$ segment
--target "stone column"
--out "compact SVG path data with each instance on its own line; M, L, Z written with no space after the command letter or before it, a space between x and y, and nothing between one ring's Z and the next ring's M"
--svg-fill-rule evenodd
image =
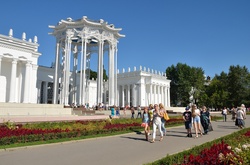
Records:
M69 92L70 76L70 65L71 49L71 45L72 41L71 38L73 34L72 30L71 29L67 31L67 36L65 42L65 52L66 50L65 55L65 77L64 82L65 80L64 93L64 105L69 105Z
M76 84L77 80L77 71L78 57L77 46L75 46L74 58L73 63L73 72L72 74L73 80L72 93L73 91L72 96L73 96L72 101L76 106L77 104L76 96L77 94L77 82Z
M13 59L12 61L11 76L10 85L10 89L9 102L16 102L16 80L17 64L17 59Z
M25 81L24 85L25 83L24 90L23 103L29 103L30 99L30 85L31 87L30 80L30 72L31 62L29 61L27 61L25 71Z
M134 84L132 84L132 104L134 107L137 106L136 101L135 88L136 85Z
M142 89L141 88L141 84L139 82L138 87L138 104L141 105L142 105L141 99L142 97L142 92L141 94Z
M0 55L0 77L1 75L1 70L2 58L4 56Z
M120 106L120 86L117 86L116 95L116 105L119 106Z
M59 52L60 48L60 44L58 39L57 38L56 49L55 59L54 72L54 76L53 81L54 79L53 88L53 104L58 104L58 95L59 91L58 93L59 85L58 85L59 83L59 75L58 77L59 72L60 68L59 70L60 64L59 60L60 54Z
M157 85L158 91L157 95L158 99L158 104L161 102L160 97L160 85Z
M101 40L100 39L99 46L98 61L98 71L97 75L98 73L97 77L98 75L97 80L97 104L101 103L102 101L102 97L103 81L103 46L104 42Z
M59 101L60 99L60 104L64 104L64 98L65 92L64 93L65 80L65 75L66 77L65 72L66 72L65 65L65 47L62 47L63 51L62 50L61 62L62 60L61 65L61 70L60 75L61 79L60 90L60 96Z
M119 103L119 96L118 92L119 90L117 86L117 73L118 75L117 70L117 53L118 51L117 46L116 44L115 53L115 67L114 71L115 69L114 77L115 75L114 80L115 86L114 90L115 88L114 92L115 96L114 95L115 99L115 104L118 105Z
M79 91L79 98L78 102L80 106L81 105L84 103L82 103L83 91L83 58L84 48L83 50L84 46L84 39L82 35L81 51L80 62L80 76Z
M83 85L82 83L83 91L82 89L83 93L82 98L82 102L83 106L85 104L86 94L86 65L87 59L86 61L87 57L87 39L84 39L84 48L83 59L82 63L83 61L83 83L82 81Z
M116 88L115 83L115 71L114 62L115 64L114 57L114 46L111 42L111 45L109 45L109 82L108 80L109 84L109 105L114 105L115 103L115 86Z
M156 101L156 84L154 84L154 104L158 104Z
M127 87L127 102L129 106L131 106L130 101L130 84L128 84Z
M152 92L152 84L150 84L150 97L149 95L150 99L150 100L149 104L153 104L153 100L152 102L153 98L152 95L153 97Z
M164 101L164 97L163 86L161 86L161 101L164 105L165 107L166 105Z
M125 107L124 102L124 85L122 85L121 88L122 88L121 93L122 96L121 97L122 101L121 99L122 107Z

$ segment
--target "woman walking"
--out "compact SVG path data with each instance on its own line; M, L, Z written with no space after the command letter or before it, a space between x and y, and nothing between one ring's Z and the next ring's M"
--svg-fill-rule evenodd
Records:
M144 131L146 140L148 141L148 136L150 133L150 123L151 119L149 118L151 118L148 110L148 107L145 107L144 110L142 117L142 127L144 127Z
M244 124L245 114L243 110L242 111L242 107L238 107L236 114L237 126L242 129L243 127L244 129L245 123Z
M163 116L162 118L161 116L161 128L164 136L166 136L166 129L165 125L166 121ZM163 104L161 102L159 105L159 109L161 110L159 110L161 114L167 113L165 109Z
M200 132L200 136L201 136L203 135L201 129L200 113L200 112L199 108L198 110L196 104L193 104L192 107L192 111L191 109L193 119L193 123L195 131L196 136L194 137L197 138L198 138L198 131Z
M157 127L160 133L160 141L164 140L163 139L163 133L161 129L161 119L163 116L163 115L161 112L160 114L159 107L157 104L155 104L153 114L153 138L151 142L152 143L156 142L155 141L156 135L156 131Z
M203 128L204 132L204 134L207 134L208 132L209 122L210 124L211 119L209 111L208 112L206 106L204 106L202 107L201 116L201 124Z

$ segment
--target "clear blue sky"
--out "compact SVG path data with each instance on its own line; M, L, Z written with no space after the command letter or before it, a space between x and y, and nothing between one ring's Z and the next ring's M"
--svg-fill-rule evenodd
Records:
M70 17L73 19L79 19L86 15L89 19L96 20L102 19L118 28L122 28L120 33L127 36L119 40L118 49L118 70L141 66L153 69L158 71L165 72L166 68L179 62L184 63L190 66L201 67L207 76L214 77L215 74L219 74L223 71L228 73L229 66L234 65L246 66L250 70L250 0L145 0L61 0L6 0L1 2L0 17L0 34L7 35L11 27L14 33L15 38L21 38L24 31L29 39L38 36L39 50L42 54L39 58L38 65L50 66L55 57L55 38L47 34L52 31L47 25L55 25L61 20ZM96 70L96 68L91 69Z

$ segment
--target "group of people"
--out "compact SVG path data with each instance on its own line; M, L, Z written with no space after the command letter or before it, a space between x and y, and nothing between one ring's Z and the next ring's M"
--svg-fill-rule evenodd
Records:
M246 111L247 111L245 106L243 103L241 106L237 108L236 116L235 121L235 125L242 129L243 128L245 127L245 123L244 121L246 118Z
M159 104L153 104L155 105L150 104L148 107L144 107L143 114L140 106L136 107L137 113L137 118L142 118L142 127L144 127L145 137L148 142L149 140L149 135L151 135L150 130L150 126L152 126L152 138L151 143L154 143L156 139L156 132L158 128L160 135L159 141L162 141L164 136L166 136L166 129L165 125L167 120L164 115L168 115L167 112L162 103ZM195 134L195 138L208 134L208 132L212 130L211 119L210 113L204 105L199 109L196 104L192 104L191 106L187 106L184 113L182 114L185 125L187 132L187 137L193 137L192 132L192 128L194 128ZM235 125L242 129L245 125L244 121L246 118L246 109L244 103L239 107L231 110L232 115L232 119L235 120ZM124 107L124 112L126 115L126 110L131 110L131 118L135 118L135 107L131 106L131 107ZM222 109L223 121L226 121L228 112L227 108ZM119 112L119 108L114 108Z
M246 114L247 110L244 104L241 104L241 106L236 108L234 106L230 111L230 112L232 115L232 120L235 121L235 125L242 129L243 128L245 127L245 121L244 121L246 118ZM224 118L226 118L225 116Z
M187 137L192 137L192 133L191 130L193 126L195 133L195 138L199 138L198 137L208 133L210 129L212 129L210 112L207 110L206 106L202 106L202 108L200 109L198 109L196 104L193 104L191 107L191 111L189 106L187 107L186 108L184 113L183 114L183 119L185 122L185 127L187 131ZM243 103L240 107L234 108L230 111L232 115L232 120L235 120L235 125L242 129L243 127L244 129L245 124L244 120L246 119L246 108L244 104ZM222 113L223 117L223 121L226 122L227 120L228 111L226 107L224 107L224 108L221 113Z
M194 127L195 133L195 138L199 138L197 137L202 136L205 134L208 134L209 130L209 126L211 129L211 118L209 110L208 112L206 106L202 106L201 110L197 108L197 105L195 104L194 103L191 107L191 111L189 106L188 105L185 109L185 111L183 114L183 119L185 123L185 127L187 131L187 137L192 137L192 133L191 131L192 127Z
M166 119L164 118L164 114L167 114L167 112L162 103L158 104L160 105L156 104L154 105L150 104L149 107L145 107L142 116L142 126L144 127L145 137L147 141L149 140L150 130L151 122L152 124L153 130L151 143L154 143L156 138L156 129L157 131L157 128L160 133L160 137L159 141L161 141L163 140L163 136L166 136L166 126L165 128Z
M224 107L224 108L221 112L221 113L223 117L223 121L225 122L227 121L227 117L228 113L231 113L232 117L232 120L235 121L235 125L242 129L245 125L244 119L245 121L246 117L246 112L247 110L244 104L241 104L241 106L236 108L234 107L233 106L231 110L228 108Z

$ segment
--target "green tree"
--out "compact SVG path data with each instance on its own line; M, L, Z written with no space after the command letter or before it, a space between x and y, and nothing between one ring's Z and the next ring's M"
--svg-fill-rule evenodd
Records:
M249 102L249 88L250 82L248 69L244 66L242 67L238 65L236 66L230 66L228 76L228 88L229 96L228 105L231 106L239 106L241 103L246 102L244 103Z
M90 79L92 79L92 78L96 80L97 78L97 72L90 69L87 69L86 72L87 75L90 75ZM103 78L106 82L108 79L108 77L106 73L106 71L104 68L103 74Z
M171 81L170 95L171 99L171 104L174 106L185 106L192 101L196 103L199 99L198 100L203 90L204 92L204 81L205 83L204 75L204 71L200 68L191 67L186 64L178 63L176 66L172 65L172 66L167 68L166 71L167 76ZM189 99L191 98L192 100Z
M209 98L205 105L212 108L219 109L226 105L226 101L228 100L228 91L226 90L227 88L227 84L225 84L225 78L227 78L226 74L223 71L220 76L216 75L212 80L209 85L209 86L206 87L206 94L208 97Z

